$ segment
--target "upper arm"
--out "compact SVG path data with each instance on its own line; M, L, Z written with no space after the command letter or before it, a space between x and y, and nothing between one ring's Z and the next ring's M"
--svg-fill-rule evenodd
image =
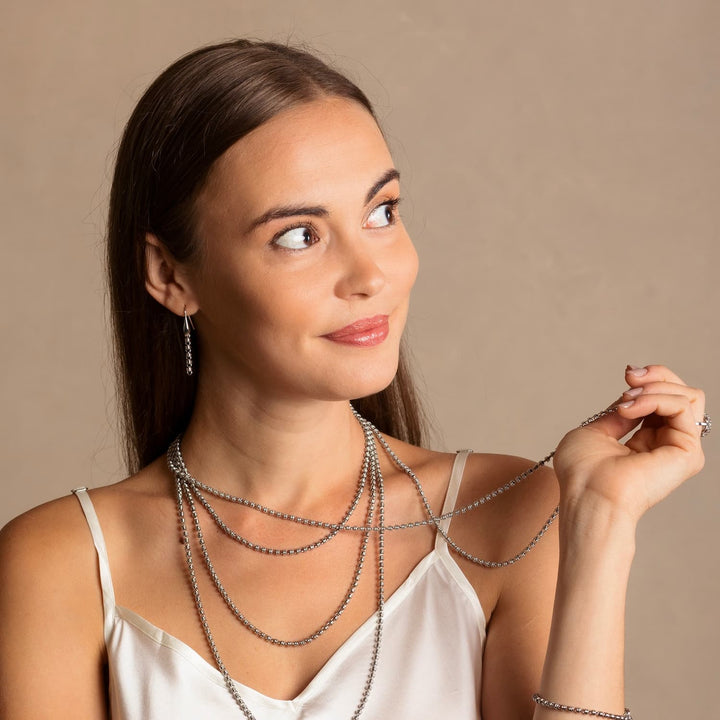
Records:
M508 718L531 718L535 709L531 697L539 688L551 624L557 572L557 531L550 531L529 555L506 573L501 593L487 629L487 637L483 663L482 691L482 717L486 720L504 720Z
M480 597L484 593L488 618L486 642L483 657L481 707L483 720L530 719L535 711L531 696L538 691L552 618L559 552L557 520L526 556L508 567L497 569L464 568ZM473 535L467 529L464 541L482 546L484 556L494 560L504 560L512 557L526 546L544 525L559 501L558 485L552 469L542 468L525 480L478 510ZM461 500L467 502L505 483L531 466L532 462L505 456L479 456L471 464ZM490 604L487 599L488 587L493 587Z
M73 498L64 498L29 512L8 524L0 533L0 716L6 720L44 718L107 718L104 673L104 648L102 632L102 608L94 549L77 501Z

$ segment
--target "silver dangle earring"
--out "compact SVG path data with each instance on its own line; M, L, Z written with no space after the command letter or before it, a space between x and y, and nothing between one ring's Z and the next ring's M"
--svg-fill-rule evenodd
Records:
M185 353L185 364L186 374L190 377L193 373L192 343L191 338L191 329L194 330L194 325L191 316L188 315L186 311L186 307L184 307L183 313L184 315L183 326Z

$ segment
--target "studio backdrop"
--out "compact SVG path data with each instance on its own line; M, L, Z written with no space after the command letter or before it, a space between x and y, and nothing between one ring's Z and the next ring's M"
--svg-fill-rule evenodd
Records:
M97 486L123 479L114 396L103 269L105 217L114 152L125 121L144 88L172 60L197 46L240 35L309 45L356 80L375 103L402 177L403 216L419 252L421 266L406 334L434 425L433 447L510 453L536 459L552 449L565 432L621 394L625 364L667 363L690 383L707 389L709 412L720 413L718 317L720 298L720 4L709 0L396 1L174 0L108 2L32 0L4 5L0 44L2 84L2 257L1 272L2 494L0 522L80 485ZM716 718L720 650L717 515L720 428L705 440L707 467L642 520L629 598L627 666L628 701L637 719Z

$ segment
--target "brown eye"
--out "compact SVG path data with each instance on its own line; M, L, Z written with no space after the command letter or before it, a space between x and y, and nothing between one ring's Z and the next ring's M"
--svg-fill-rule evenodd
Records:
M310 227L304 226L291 228L283 232L273 240L274 244L284 247L288 249L297 250L306 248L317 242L317 238Z
M380 205L373 210L368 217L366 224L367 227L374 228L383 227L391 225L395 222L395 217L397 201L389 201Z

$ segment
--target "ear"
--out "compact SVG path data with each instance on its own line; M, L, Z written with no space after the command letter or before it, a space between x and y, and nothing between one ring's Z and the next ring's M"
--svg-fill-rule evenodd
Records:
M181 266L164 245L155 235L148 233L145 238L146 288L150 295L162 305L178 316L182 316L185 309L190 316L198 310L198 304L190 286L188 279Z

